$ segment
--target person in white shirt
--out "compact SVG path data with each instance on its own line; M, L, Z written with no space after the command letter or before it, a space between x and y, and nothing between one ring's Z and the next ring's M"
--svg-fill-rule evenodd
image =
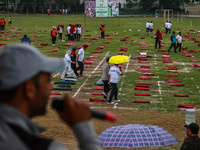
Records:
M68 10L66 8L65 13L67 15Z
M108 104L110 104L119 103L120 101L117 96L118 96L118 91L117 84L119 80L119 75L123 74L122 73L121 67L119 68L118 69L118 64L115 64L114 66L110 68L108 75L109 74L108 82L109 81L111 85L111 91L109 99L107 103ZM112 101L113 97L114 95L114 102Z
M87 49L88 45L83 45L83 46L78 52L77 58L78 64L79 65L77 69L78 71L80 68L80 76L82 76L84 67L83 63L84 57L84 51Z
M149 21L147 21L146 26L146 32L149 33Z
M166 21L165 25L166 31L166 35L168 32L168 28L167 30L168 22L169 21Z
M71 24L69 24L68 28L67 26L67 31L68 41L72 41L71 40L70 36L71 38L70 34Z
M74 36L74 40L77 41L77 26L79 25L74 25L74 30L73 34Z
M81 29L81 25L78 25L77 30L77 41L80 41L82 28Z
M153 32L153 24L152 20L151 23L149 23L150 34L151 33Z
M63 16L65 13L65 9L63 9Z
M59 41L63 41L65 40L62 40L62 36L63 28L64 27L60 26L58 28L59 37Z
M179 53L181 53L181 51L182 39L181 32L179 32L179 33L176 37L177 44L176 49L179 48Z
M170 35L171 33L171 29L172 25L170 21L169 22L167 25L167 29L169 33Z
M65 79L65 76L68 75L72 75L74 78L75 75L73 69L71 67L71 61L72 63L71 58L71 53L72 51L71 50L67 50L66 54L64 58L65 67L61 76L61 79Z

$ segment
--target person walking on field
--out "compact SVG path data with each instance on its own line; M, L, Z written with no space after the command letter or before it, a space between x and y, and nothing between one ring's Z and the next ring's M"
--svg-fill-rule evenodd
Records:
M70 75L75 76L74 73L73 69L71 67L71 61L72 63L71 58L71 53L72 51L71 50L67 50L67 51L64 58L65 67L61 76L61 79L65 79L66 74L68 77Z
M59 39L59 41L63 41L64 43L64 40L62 40L62 33L64 28L60 25L61 26L58 26Z
M78 71L80 68L80 76L82 76L84 67L83 63L84 59L84 51L87 49L88 45L83 45L82 47L78 52L77 58L78 64L79 65L77 69Z
M102 76L102 78L104 85L104 92L101 93L104 95L104 99L107 100L107 95L110 90L110 87L108 83L108 78L109 74L108 74L110 69L109 60L111 58L107 57L109 58L106 58L106 62L103 64L101 72Z
M49 17L50 13L50 10L49 9L47 11Z
M176 49L179 48L179 53L181 53L181 51L182 39L181 32L179 32L179 33L176 37L177 44Z
M3 150L67 150L67 148L59 142L57 140L48 138L41 134L45 131L45 128L38 125L31 121L34 117L47 115L47 107L49 107L49 98L50 94L53 89L53 86L51 82L51 74L59 72L64 69L64 63L62 59L48 57L42 54L39 50L32 46L27 44L21 44L7 45L0 52L0 82L1 80L0 89L0 149ZM58 117L62 120L65 125L68 125L73 132L78 142L77 146L82 150L102 150L102 149L95 135L91 120L91 111L87 103L76 98L72 98L69 94L65 94L63 98L64 100L63 106L64 110L63 112L57 112ZM54 122L58 122L57 118Z
M71 41L70 31L71 29L71 24L69 24L68 28L67 26L67 31L68 41Z
M101 39L104 39L105 37L105 28L104 24L101 24L100 31L101 29Z
M56 27L54 25L53 28L51 31L51 33L52 45L55 46L56 39L57 35Z
M71 59L71 68L73 69L76 76L77 77L79 77L79 74L77 73L76 62L76 51L77 47L75 45L73 48L72 46Z
M121 67L117 67L119 66L118 64L114 64L114 66L110 68L108 75L109 73L109 77L108 82L110 82L111 86L111 90L109 99L107 103L107 104L111 104L118 103L121 101L118 99L118 89L117 84L119 80L119 75L123 74L122 73L122 71ZM114 95L114 102L112 101L113 97Z
M168 48L168 52L170 52L170 50L173 46L174 48L174 53L178 53L176 51L176 43L175 32L173 30L173 34L171 36L171 45L169 49Z
M159 44L159 50L161 47L161 41L163 41L163 38L161 33L159 29L157 29L157 30L154 37L155 37L155 50L157 48L157 44Z
M169 22L167 25L167 29L169 33L170 35L171 33L171 29L172 25L170 21Z

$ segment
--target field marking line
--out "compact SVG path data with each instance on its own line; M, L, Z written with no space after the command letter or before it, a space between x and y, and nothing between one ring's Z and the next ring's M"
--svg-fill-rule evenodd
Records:
M95 72L99 67L105 59L109 53L111 51L108 51L105 56L95 69L93 71L84 82L79 88L75 94L72 96L74 97L79 93L81 89L92 75L92 74L96 73Z
M53 78L57 77L60 73L59 71L57 74L53 76Z
M129 63L127 63L124 75L122 76L124 79L125 75L126 71L127 72L130 61L130 58L128 62ZM120 92L122 88L121 87L122 87L124 82L122 81L124 80L122 80L120 89L119 90ZM131 54L128 56L131 57Z
M182 62L182 64L185 68L185 69L187 72L188 73L189 73L188 69L184 66L186 65Z
M160 96L162 93L161 92L161 88L160 81L158 81L158 84Z

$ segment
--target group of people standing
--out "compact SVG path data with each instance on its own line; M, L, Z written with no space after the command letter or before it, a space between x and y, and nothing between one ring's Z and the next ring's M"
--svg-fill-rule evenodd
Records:
M82 30L82 25L81 24L77 24L73 25L74 24L69 24L68 28L67 26L67 31L68 41L80 41Z
M147 21L146 26L146 33L152 33L153 31L153 22L151 21L152 22Z
M167 20L165 24L166 34L168 34L168 31L170 35L171 33L171 29L172 25L171 21L168 22Z
M64 58L65 67L61 76L61 79L65 79L65 76L72 75L72 76L77 78L78 77L83 75L84 64L83 64L85 52L83 52L87 49L88 45L84 44L79 50L76 58L76 51L77 47L75 45L72 49L72 52L71 50L67 50L66 54ZM76 67L76 62L78 62L78 67ZM80 74L78 74L77 70L80 70Z
M82 30L82 26L81 24L77 24L75 25L69 24L68 28L67 26L67 31L68 41L80 41L81 37ZM63 38L62 37L64 29L64 26L63 25L59 25L57 28L57 30L55 26L54 25L51 31L51 34L50 34L52 42L52 45L55 45L56 41L56 38L58 34L59 36L59 41L63 41L64 42Z

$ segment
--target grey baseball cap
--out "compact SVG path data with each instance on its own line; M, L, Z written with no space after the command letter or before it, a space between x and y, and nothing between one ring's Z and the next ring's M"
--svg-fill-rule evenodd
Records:
M30 45L26 44L23 44L19 43L21 44L16 44L7 46L3 48L4 49L0 51L0 91L7 90L13 88L18 85L31 78L35 75L40 72L45 72L50 73L59 72L63 70L64 68L64 63L62 59L56 58L47 57L34 47Z

